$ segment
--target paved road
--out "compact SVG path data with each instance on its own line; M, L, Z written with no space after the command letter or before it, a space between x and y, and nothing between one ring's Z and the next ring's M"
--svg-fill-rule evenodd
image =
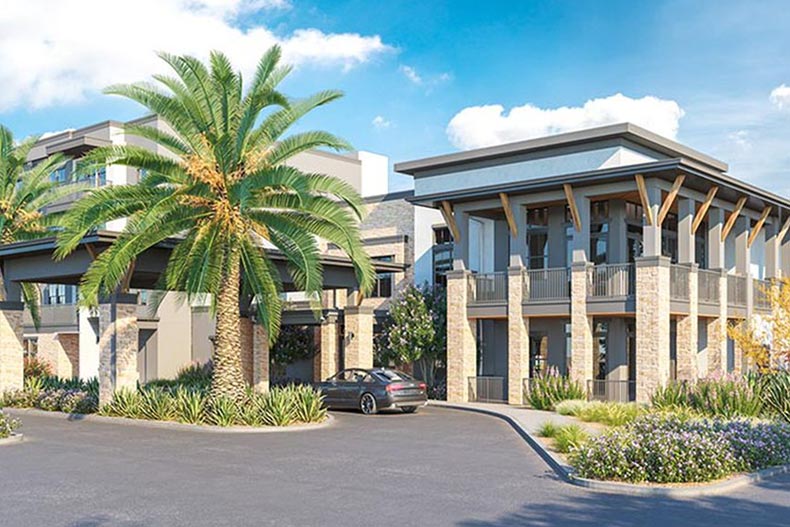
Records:
M24 417L25 443L0 447L0 525L13 527L200 526L412 525L481 527L515 525L551 525L610 526L643 525L787 526L790 522L790 476L774 479L729 495L689 501L614 496L586 491L558 482L541 461L506 424L492 417L429 407L417 415L394 414L371 417L339 412L334 427L309 432L254 435L223 435L121 426L107 423L69 422L49 417Z

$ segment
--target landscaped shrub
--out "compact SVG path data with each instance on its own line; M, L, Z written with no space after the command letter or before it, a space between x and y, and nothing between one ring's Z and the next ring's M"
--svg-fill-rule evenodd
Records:
M724 377L701 379L692 383L670 383L666 386L657 390L651 398L651 405L656 409L689 408L705 416L730 418L735 417L757 417L761 415L764 409L761 386L755 377L729 375Z
M153 387L155 388L147 388L140 391L140 405L139 409L140 415L144 419L165 421L175 419L175 397L161 388Z
M596 401L592 401L581 407L575 415L583 421L600 423L610 426L621 426L632 421L644 412L643 408L635 403L604 402Z
M547 421L542 423L538 429L537 434L541 437L551 438L555 437L560 428L558 425L551 421Z
M585 430L578 425L573 424L560 427L553 436L556 449L562 453L568 453L580 447L588 440L589 436Z
M8 391L0 395L0 406L27 408L36 408L48 411L61 411L69 413L91 413L96 411L98 404L98 384L93 382L71 381L60 380L53 377L31 377L26 379L22 390Z
M555 405L555 410L558 414L568 416L576 416L582 408L589 403L585 400L581 399L571 399L562 401Z
M582 399L584 396L584 392L580 384L565 376L560 375L559 371L553 367L549 367L546 371L530 379L528 388L525 394L526 401L533 408L541 410L550 410L554 408L556 404L563 400L576 399Z
M765 410L786 422L790 423L790 372L786 371L774 372L763 375L760 379L763 401Z
M613 429L589 440L571 453L571 462L580 477L596 479L664 483L695 482L715 480L739 471L754 470L780 464L790 463L790 425L777 423L755 423L745 420L689 419L668 414L647 414L624 426Z
M142 398L140 392L136 390L131 390L123 389L115 392L111 402L106 404L98 410L101 415L130 418L135 419L142 416L141 408Z
M19 421L8 416L0 408L0 439L4 439L10 436L20 425Z
M184 423L195 424L199 424L203 423L205 419L206 397L203 392L196 390L189 390L182 387L178 387L174 394L175 411L176 419Z
M195 390L207 391L210 386L213 373L213 362L210 360L204 363L194 362L180 369L177 374L175 379L162 379L152 381L146 384L146 387L159 387L173 391L180 387Z
M40 359L34 355L25 355L23 365L25 378L40 377L46 377L54 375L50 364Z

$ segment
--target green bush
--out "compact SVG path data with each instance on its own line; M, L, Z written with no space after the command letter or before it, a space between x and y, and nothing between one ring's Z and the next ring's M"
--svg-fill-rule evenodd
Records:
M205 422L206 412L206 397L203 392L195 390L189 390L183 387L178 387L174 394L175 415L177 420L184 423L195 424L201 424Z
M99 409L99 413L102 415L136 419L141 417L141 410L142 398L140 392L136 390L131 390L123 389L115 392L111 402L106 404Z
M155 387L140 390L140 403L139 412L141 417L145 419L162 421L175 420L176 413L175 397L161 388Z
M555 410L558 414L568 416L576 416L582 408L588 404L587 400L579 399L571 399L562 401L555 405Z
M690 419L669 414L647 414L622 427L614 428L597 437L591 439L571 453L571 463L576 469L579 476L594 479L663 483L698 482L715 480L740 471L755 470L775 465L790 463L790 424L753 422L746 420Z
M540 410L551 410L561 401L574 399L578 400L584 398L584 392L580 384L565 376L560 375L556 368L550 367L544 372L537 376L530 379L528 388L525 394L525 398L528 404L533 408Z
M224 427L231 426L237 424L240 413L239 410L239 404L233 399L226 397L218 397L213 399L206 399L209 401L207 414L209 424Z
M211 381L213 374L213 364L211 360L204 363L194 362L184 367L179 370L175 379L162 379L152 381L146 384L146 387L158 387L174 392L177 388L181 387L193 390L207 391L210 387Z
M51 377L30 377L25 380L23 389L8 391L0 395L0 406L27 408L36 408L48 411L57 411L82 414L96 412L98 400L98 382L68 381Z
M573 424L560 427L554 435L555 446L558 451L562 453L568 453L582 446L589 438L589 436L585 430L578 425Z
M27 355L24 357L23 370L24 378L45 377L52 375L52 368L50 364L41 360L36 355Z
M731 375L720 378L701 379L692 383L670 383L666 386L657 390L651 398L651 405L657 409L689 408L704 416L729 418L736 417L757 417L763 414L764 410L762 392L760 384L755 377L747 377Z
M0 408L0 439L4 439L10 436L14 431L18 429L20 425L19 421L8 416Z
M620 426L632 421L641 414L643 413L643 408L634 403L604 402L594 401L585 404L578 409L575 415L583 421L600 423L610 426Z
M760 379L762 393L765 410L786 422L790 423L790 372L784 371L782 372L774 372L763 375Z
M541 437L551 438L555 437L560 428L557 424L551 421L547 421L542 423L538 429L537 434Z

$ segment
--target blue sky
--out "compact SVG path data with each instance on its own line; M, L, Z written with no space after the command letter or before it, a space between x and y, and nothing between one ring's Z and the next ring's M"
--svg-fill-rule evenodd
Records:
M790 11L786 2L622 1L513 2L431 1L172 0L117 2L94 0L35 0L9 3L0 13L0 121L20 136L77 127L108 119L131 119L144 112L132 104L100 94L99 88L109 83L142 80L159 66L153 56L154 48L203 56L211 48L223 49L247 72L267 46L278 41L297 68L283 87L296 97L329 87L345 90L346 98L311 115L301 126L331 130L350 140L355 147L388 155L392 162L629 119L731 163L731 174L786 194L790 193L790 90L782 87L790 82ZM410 179L393 176L393 189L408 187Z

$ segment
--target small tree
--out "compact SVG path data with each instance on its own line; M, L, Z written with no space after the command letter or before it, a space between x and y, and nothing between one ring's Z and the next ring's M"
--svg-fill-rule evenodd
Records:
M770 314L765 316L756 316L738 323L733 323L728 326L728 335L741 350L746 357L762 371L787 368L790 364L790 278L783 278L761 291L769 301L771 309Z
M315 343L314 332L313 328L309 326L287 325L281 328L280 333L277 340L272 347L271 352L271 362L276 365L280 365L284 366L299 361L313 358L317 351Z
M426 286L421 288L410 286L391 304L389 321L377 344L377 359L382 364L394 363L398 364L417 363L428 385L434 386L436 368L444 360L446 335L445 330L446 319L445 314L444 295L441 290L435 291Z

